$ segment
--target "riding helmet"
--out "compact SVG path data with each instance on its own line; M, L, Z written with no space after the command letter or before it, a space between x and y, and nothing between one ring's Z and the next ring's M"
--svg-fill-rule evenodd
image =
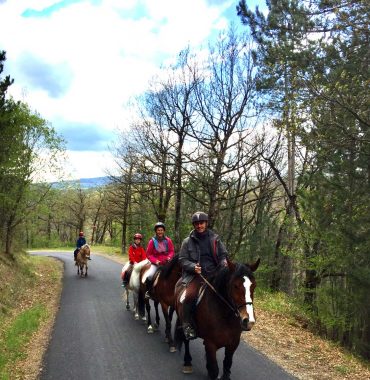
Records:
M205 213L200 211L196 211L192 216L192 224L196 222L205 221L209 222L208 221L208 215Z
M156 232L157 228L162 227L165 231L165 227L164 223L160 222L157 222L154 227L154 232L155 230Z
M134 233L134 239L142 239L143 238L141 234L140 233L136 233L135 235Z

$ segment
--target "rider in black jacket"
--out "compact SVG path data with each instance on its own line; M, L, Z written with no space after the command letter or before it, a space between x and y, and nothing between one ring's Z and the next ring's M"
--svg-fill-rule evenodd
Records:
M196 300L202 281L200 274L206 278L215 273L218 266L227 266L227 250L217 234L208 228L208 214L199 211L193 214L192 219L193 229L188 237L183 240L179 255L179 260L183 269L182 282L186 289L185 298L182 302L183 310L183 328L186 339L194 339L196 335L194 328L191 323L192 311L194 309Z

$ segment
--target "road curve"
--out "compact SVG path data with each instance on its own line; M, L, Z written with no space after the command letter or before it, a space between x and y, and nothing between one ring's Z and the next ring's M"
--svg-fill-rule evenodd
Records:
M155 379L168 380L176 380L185 379L190 380L207 379L203 345L200 339L191 342L191 352L193 359L193 374L187 375L181 373L183 353L169 353L168 346L164 341L163 322L159 332L148 334L142 322L135 321L131 312L126 311L123 303L120 279L121 265L104 257L92 254L92 261L89 261L89 274L87 278L78 278L71 253L55 252L33 252L33 254L51 256L63 261L65 267L60 307L47 351L43 363L40 380L151 380ZM233 380L282 380L294 378L263 355L243 342L241 342L234 356L231 376ZM218 356L220 368L222 363L223 350L219 351Z

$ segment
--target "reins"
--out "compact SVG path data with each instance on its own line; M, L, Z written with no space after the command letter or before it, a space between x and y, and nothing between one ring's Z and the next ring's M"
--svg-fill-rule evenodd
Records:
M199 273L199 275L211 289L225 305L227 305L234 313L236 317L240 317L240 314L239 310L240 308L249 304L254 304L251 302L246 302L243 304L235 307L230 304L214 287L203 275Z

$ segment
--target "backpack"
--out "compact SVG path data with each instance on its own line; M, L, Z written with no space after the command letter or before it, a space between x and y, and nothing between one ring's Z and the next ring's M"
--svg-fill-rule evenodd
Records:
M155 249L158 251L158 242L156 238L154 236L152 239ZM164 237L166 248L166 252L168 252L168 242L167 237Z

